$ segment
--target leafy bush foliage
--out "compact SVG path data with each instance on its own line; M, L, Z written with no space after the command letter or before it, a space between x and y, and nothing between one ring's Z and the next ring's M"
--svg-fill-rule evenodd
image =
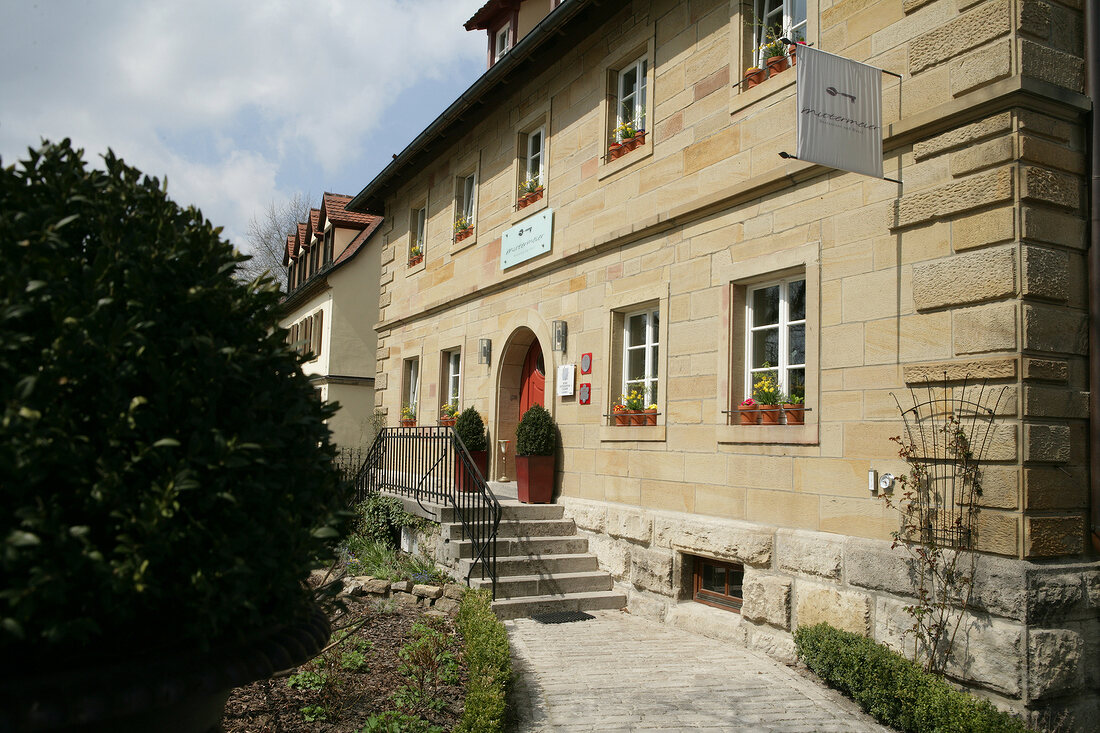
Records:
M485 590L469 590L463 595L456 620L458 628L465 641L464 660L467 666L468 680L463 716L457 730L472 733L497 733L502 730L506 704L506 691L511 675L511 660L506 630L491 609L491 594Z
M382 713L373 715L366 720L366 724L359 733L443 733L443 728L431 724L427 721L417 716L395 711L386 711Z
M553 455L556 444L556 434L554 421L548 410L539 405L533 405L523 415L517 428L516 447L516 455L525 456L533 455L546 456Z
M879 721L904 731L920 732L945 731L969 732L1022 733L1030 730L1021 720L997 710L989 703L951 688L942 678L926 672L904 657L865 637L836 629L825 624L801 628L794 633L798 657L824 681L851 697Z
M167 629L174 643L196 644L248 634L305 610L312 601L302 582L316 558L332 554L345 490L331 461L334 454L324 422L334 409L320 405L277 323L280 293L270 279L241 284L232 275L242 259L197 209L177 206L161 186L108 151L103 170L89 170L67 140L30 152L28 161L0 170L0 311L0 467L0 654L12 664L59 664L58 650L76 650L100 660L162 644Z
M346 543L347 548L352 554L359 555L362 548L368 545L380 544L392 550L397 550L400 534L400 529L404 526L419 527L423 520L406 512L401 502L395 498L372 494L355 508L359 520L350 534Z
M411 580L416 583L440 585L452 581L449 575L438 569L432 561L426 557L412 555L394 550L381 543L356 543L356 554L349 554L346 570L348 575L366 575L392 581Z
M486 451L487 445L485 425L479 412L474 407L467 407L457 416L454 428L456 432L468 451Z

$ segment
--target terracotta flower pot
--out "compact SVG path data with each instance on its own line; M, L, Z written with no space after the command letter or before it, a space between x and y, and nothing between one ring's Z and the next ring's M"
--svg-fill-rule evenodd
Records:
M455 236L455 242L461 241L469 237L473 232L473 227L459 231Z
M646 417L644 411L640 410L634 410L630 412L631 425L636 426L644 426L646 423Z
M619 158L623 153L623 146L619 143L612 143L609 148L608 157L609 160L615 160Z
M415 427L417 422L415 418L413 419L401 419L399 422L401 427Z
M555 461L554 456L516 456L515 461L517 481L517 490L518 500L522 503L551 503L553 493Z
M458 490L465 493L472 493L477 491L476 483L472 479L468 477L463 469L463 463L460 458L456 456L455 461L455 470L456 482ZM470 456L477 469L480 471L482 478L487 480L488 470L488 451L469 451Z
M761 405L759 410L760 414L760 424L765 425L774 425L779 424L779 421L781 409L778 405Z
M456 419L454 416L446 417L448 416L441 416L439 419L439 425L446 427L453 427L455 423Z
M617 426L626 426L631 424L631 419L629 413L625 411L613 411L614 423Z
M642 130L635 135L635 140L638 147L645 144L646 131Z
M648 409L644 411L645 415L646 425L651 426L655 426L657 423L657 409Z
M747 81L746 88L751 88L762 82L766 77L766 73L764 69L756 69L745 72L744 77Z
M775 75L790 68L790 63L785 55L782 55L768 58L767 65L769 76Z
M624 151L631 151L635 149L638 145L637 139L634 137L623 139L622 144Z
M789 58L791 66L796 65L796 56L798 44L791 44L788 49Z
M741 425L754 425L758 423L759 419L759 411L756 405L741 405L738 407Z
M416 265L420 263L423 259L423 254L414 257L410 257L407 264L411 267Z
M803 404L784 403L783 408L786 424L791 425L800 425L804 424L804 415L805 409Z

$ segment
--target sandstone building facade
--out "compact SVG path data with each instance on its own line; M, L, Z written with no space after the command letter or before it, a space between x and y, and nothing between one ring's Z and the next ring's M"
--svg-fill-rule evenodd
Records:
M302 367L315 386L321 399L340 403L342 407L329 422L333 442L342 448L361 448L372 436L370 421L374 411L375 354L377 349L377 334L373 327L378 315L377 282L379 276L381 236L374 236L381 224L381 218L345 210L351 196L324 193L320 208L311 209L308 221L299 223L295 232L288 234L284 259L288 277L287 295L283 302L284 314L279 324L288 330L288 340L309 357Z
M891 438L903 432L898 403L911 406L910 388L958 391L978 380L1004 391L986 461L975 545L982 552L973 604L950 675L1018 712L1066 707L1082 722L1100 715L1100 578L1089 520L1088 434L1086 120L1083 4L1078 0L708 0L607 3L493 0L468 25L489 37L489 69L348 205L383 218L375 403L394 423L403 405L432 425L441 405L454 399L485 414L492 444L491 478L513 479L515 428L522 406L542 401L561 426L557 496L629 599L630 611L790 655L792 629L824 620L901 647L913 591L909 566L889 542L899 516L868 488L868 476L908 470ZM761 18L779 4L781 25L815 46L902 75L881 77L886 174L902 185L779 157L796 145L795 69L776 72L752 88L742 78L760 60ZM758 376L769 371L806 402L805 424L739 425L736 410ZM611 407L635 387L658 407L656 425L616 426ZM696 580L702 572L727 576L740 613L696 602ZM573 394L558 397L554 384L561 365L577 365ZM616 130L625 122L647 134L627 149ZM465 215L472 231L457 235L454 222Z

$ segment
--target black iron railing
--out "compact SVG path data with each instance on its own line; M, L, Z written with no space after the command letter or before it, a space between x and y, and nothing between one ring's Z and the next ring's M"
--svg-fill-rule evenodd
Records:
M502 511L500 503L488 488L485 478L452 427L433 427L383 428L369 450L355 479L356 502L361 501L371 494L383 492L415 499L426 511L425 501L450 507L462 527L462 539L470 541L472 562L466 578L467 584L475 571L491 579L494 599L497 585L497 535Z

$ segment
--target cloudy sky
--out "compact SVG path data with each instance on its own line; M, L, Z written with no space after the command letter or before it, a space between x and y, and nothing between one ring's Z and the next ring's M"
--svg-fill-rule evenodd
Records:
M170 195L181 204L195 204L239 246L250 221L272 202L279 204L297 192L309 193L316 206L323 191L355 194L484 71L486 42L484 31L466 32L461 26L485 1L481 0L0 0L0 160L7 167L44 139L71 138L91 162L109 147L145 173L168 177Z

